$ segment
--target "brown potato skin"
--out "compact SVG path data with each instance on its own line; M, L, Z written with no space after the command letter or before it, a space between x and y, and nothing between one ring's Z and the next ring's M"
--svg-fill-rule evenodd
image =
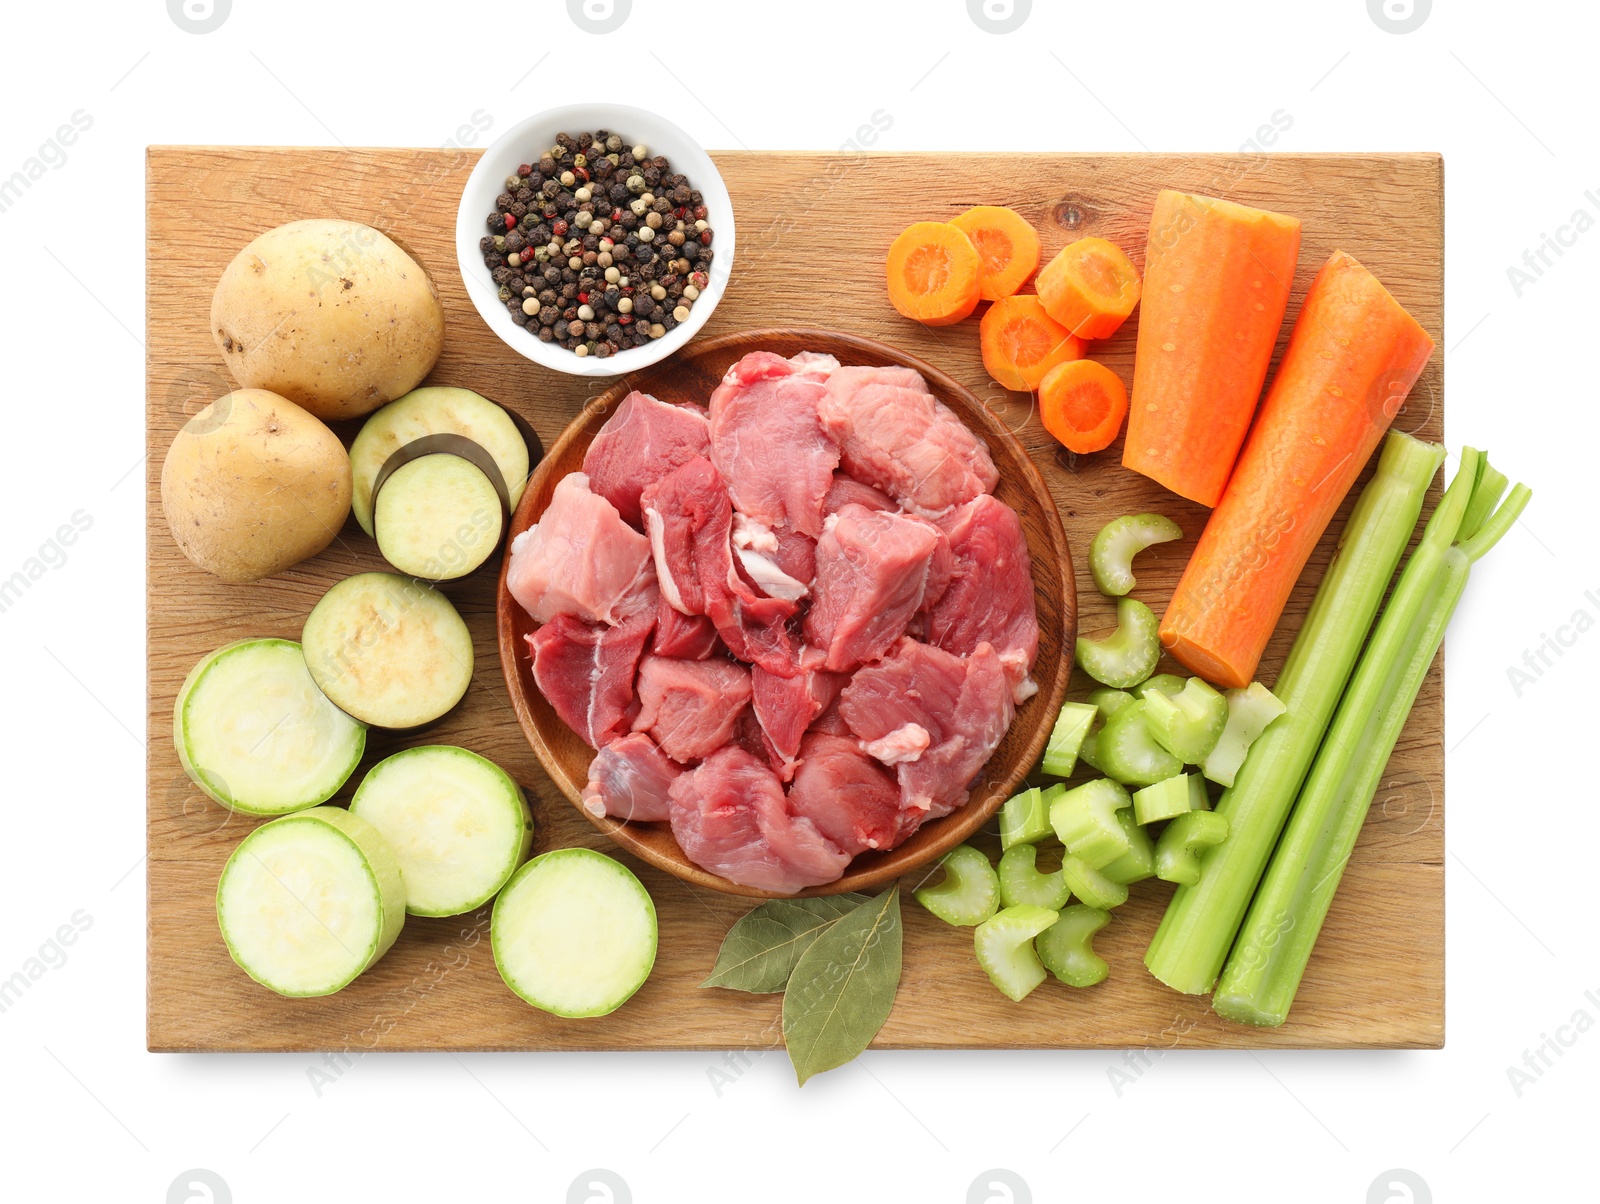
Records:
M434 284L424 269L385 234L361 223L328 219L295 221L262 233L242 250L226 267L214 293L210 317L213 339L240 385L274 391L325 421L359 417L410 391L431 371L443 347L443 313Z
M271 576L323 550L339 532L350 509L352 478L348 455L335 434L305 410L275 393L245 388L226 395L197 413L176 436L161 470L161 502L175 543L194 564L227 582L243 582Z

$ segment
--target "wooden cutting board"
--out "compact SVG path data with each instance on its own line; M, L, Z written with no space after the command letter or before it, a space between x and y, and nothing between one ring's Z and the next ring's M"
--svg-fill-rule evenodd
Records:
M452 249L456 203L476 151L155 147L147 155L148 883L148 1044L152 1050L501 1049L665 1049L769 1046L780 1042L780 998L700 989L723 935L750 901L685 885L625 856L657 901L661 950L650 982L619 1012L599 1020L560 1020L527 1007L500 983L487 947L488 910L451 920L412 919L387 957L347 989L324 1000L285 1000L252 983L230 960L214 920L214 891L225 858L255 822L227 813L189 786L168 737L174 696L187 670L209 649L247 635L297 638L309 608L339 578L384 565L353 520L325 553L267 582L229 586L190 565L170 539L158 499L161 462L176 431L191 414L232 387L207 329L211 292L225 264L256 233L296 218L335 217L369 222L408 248L435 278L448 319L444 353L428 383L467 386L521 412L549 445L603 383L550 374L511 352L479 320L461 284ZM1310 155L834 154L725 152L714 155L736 205L738 236L732 282L704 335L775 325L825 326L887 341L946 370L986 400L1021 438L1048 480L1078 559L1081 630L1109 628L1114 608L1089 583L1083 553L1098 527L1119 514L1156 509L1177 519L1187 537L1141 558L1138 595L1161 609L1203 525L1205 511L1120 468L1120 447L1074 461L1044 433L1027 397L997 387L981 368L976 319L935 331L899 318L886 302L880 264L889 241L911 220L947 218L978 202L1013 206L1040 229L1046 258L1077 236L1107 236L1140 260L1151 206L1160 187L1202 192L1301 216L1305 230L1290 319L1317 268L1338 248L1366 263L1437 340L1442 338L1442 159L1433 155ZM1443 1045L1443 668L1436 664L1408 723L1336 899L1289 1024L1278 1030L1243 1029L1213 1017L1204 998L1176 995L1147 974L1141 957L1172 888L1158 881L1142 882L1097 941L1112 977L1087 992L1048 983L1018 1006L996 992L974 962L969 930L946 927L907 898L904 976L895 1009L876 1043L882 1047L1438 1047ZM466 702L434 729L408 738L375 731L343 802L368 765L410 743L459 742L503 764L527 789L537 817L535 852L577 843L616 852L546 780L511 711L497 660L493 569L444 587L473 630L478 663ZM1308 567L1261 668L1272 682L1330 556L1348 501ZM1442 437L1442 354L1434 355L1396 426L1432 440ZM1131 381L1136 317L1093 355Z

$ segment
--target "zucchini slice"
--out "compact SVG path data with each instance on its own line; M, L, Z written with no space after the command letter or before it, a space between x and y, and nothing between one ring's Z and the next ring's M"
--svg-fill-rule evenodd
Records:
M578 847L552 851L534 858L517 871L496 900L491 921L491 945L497 968L508 987L532 1006L562 1017L594 1017L610 1013L629 999L649 977L657 950L657 920L652 900L635 875L620 863L594 850Z
M378 960L393 944L405 920L405 897L398 860L381 835L364 820L336 807L318 807L271 821L252 832L237 847L224 868L217 890L218 923L232 958L252 979L289 998L323 996L340 990Z
M481 469L460 456L439 453L426 455L401 465L387 477L375 501L374 524L380 553L400 572L429 580L452 580L473 572L488 559L499 542L504 528L502 505L494 487Z
M401 865L408 914L433 917L457 915L479 908L496 894L526 858L532 841L533 819L523 791L502 768L468 749L445 745L427 745L406 750L382 760L367 773L350 804L350 812L366 820L385 837Z
M174 744L184 770L200 790L222 805L245 815L272 817L313 807L332 797L356 769L365 748L366 727L333 704L314 683L298 642L268 638L235 641L213 651L191 669L176 698L173 721Z
M369 572L347 578L331 587L311 611L301 632L305 661L315 683L336 705L365 724L402 730L430 722L448 712L466 692L473 671L473 647L468 627L447 598L425 583L389 573Z

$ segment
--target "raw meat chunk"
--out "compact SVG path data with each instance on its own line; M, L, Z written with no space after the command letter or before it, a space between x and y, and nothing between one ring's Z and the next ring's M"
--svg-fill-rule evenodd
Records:
M818 410L825 429L839 445L842 466L855 479L880 489L914 513L932 518L993 488L999 477L984 443L950 410L929 393L920 375L909 369L848 367L837 370L830 375Z
M702 615L689 616L682 613L669 604L664 594L660 594L657 612L657 620L650 651L657 655L685 659L703 660L716 652L719 640L715 627L708 618Z
M706 614L706 601L700 578L697 550L701 542L726 542L732 512L725 488L710 461L697 456L645 488L641 500L645 526L661 593L674 608L689 615Z
M898 512L870 510L852 503L840 511L818 543L815 600L803 623L808 642L826 653L825 668L842 672L879 657L904 633L908 621L922 603L934 554L944 537L934 524Z
M711 459L726 482L731 501L738 510L773 528L787 527L815 537L821 533L823 501L840 458L837 444L823 429L816 410L829 377L808 365L800 367L770 352L752 352L731 367L710 400Z
M587 783L581 795L582 806L592 815L642 822L666 821L670 812L668 790L683 769L662 753L647 734L636 732L611 741L596 753L589 767Z
M755 715L771 744L781 757L791 760L797 755L803 735L814 719L832 704L848 679L842 674L823 671L805 672L792 677L780 677L757 666L752 670L752 704Z
M840 711L853 733L867 745L884 739L911 723L926 729L931 743L915 760L900 761L895 767L904 807L924 813L922 818L938 818L965 803L971 784L1002 739L1013 715L1011 684L998 654L986 642L965 658L910 639L902 639L888 658L858 671L840 696Z
M613 504L590 490L587 475L573 472L559 481L539 522L514 539L507 584L511 593L537 623L547 623L562 613L588 622L615 623L626 616L625 600L640 598L647 579L654 576L650 542L622 520Z
M821 833L810 819L790 813L778 777L760 760L740 747L729 745L711 754L695 769L678 777L669 791L671 828L683 852L694 863L737 884L785 894L838 879L851 857Z
M998 652L1013 683L1013 700L1020 703L1038 690L1029 676L1037 655L1039 633L1030 558L1018 515L1008 506L989 495L982 495L938 520L948 537L954 569L949 585L927 614L926 642L958 655L971 654L981 642L989 642Z
M633 724L634 730L648 732L664 754L681 763L698 760L728 742L741 713L751 698L750 670L727 659L683 660L652 655L644 658L639 667L637 685L640 710Z
M764 594L736 568L731 536L733 513L727 493L714 467L704 458L693 459L645 490L643 500L645 518L662 593L674 607L688 614L708 614L730 652L740 660L759 664L785 677L821 664L822 655L800 646L786 626L797 609L797 602Z
M628 730L638 706L634 691L634 676L644 645L656 621L653 606L613 627L588 624L562 613L527 637L533 657L533 675L538 688L560 718L592 747L599 748Z
M824 516L835 514L846 505L852 503L864 506L871 510L899 510L898 503L880 490L860 482L841 471L833 473L833 482L824 498Z
M894 777L860 749L856 739L812 732L805 737L801 747L801 758L787 797L790 809L814 823L821 833L851 857L870 849L886 850L895 847L920 821L920 812L906 813L901 806L901 790Z
M582 465L593 491L611 502L624 520L637 527L642 524L640 497L644 488L692 458L709 453L709 423L704 414L690 408L661 402L649 394L635 391L628 394L591 443Z

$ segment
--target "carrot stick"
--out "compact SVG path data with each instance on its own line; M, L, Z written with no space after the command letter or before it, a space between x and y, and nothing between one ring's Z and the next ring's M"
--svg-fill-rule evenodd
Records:
M1128 397L1123 383L1115 373L1096 361L1077 359L1058 364L1045 375L1039 386L1039 406L1043 425L1059 442L1075 453L1084 454L1100 451L1113 442L1128 412Z
M1221 502L1212 513L1160 625L1162 642L1180 664L1213 683L1242 689L1252 680L1260 657L1302 569L1337 508L1354 483L1435 347L1433 341L1366 268L1344 252L1336 252L1313 281L1294 327L1284 358Z
M1299 248L1300 220L1227 202L1168 190L1159 194L1151 219L1137 342L1131 414L1122 463L1188 499L1216 506L1244 439L1266 376L1287 304Z
M980 256L966 235L952 224L937 222L917 222L906 228L891 244L886 261L887 287L892 304L902 315L932 326L953 324L969 316L979 303Z

